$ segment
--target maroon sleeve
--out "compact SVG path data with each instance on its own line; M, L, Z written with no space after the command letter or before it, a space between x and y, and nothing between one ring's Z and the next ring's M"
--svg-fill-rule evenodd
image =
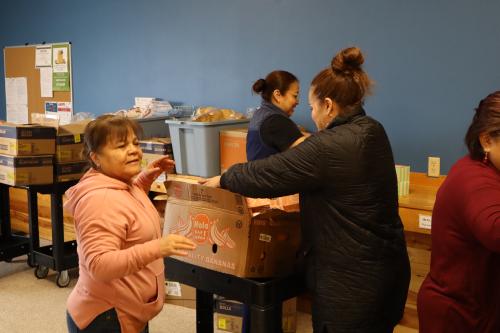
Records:
M498 183L498 178L490 179L484 176L474 180L475 185L465 201L465 221L477 240L481 242L485 247L495 252L500 252L500 187Z

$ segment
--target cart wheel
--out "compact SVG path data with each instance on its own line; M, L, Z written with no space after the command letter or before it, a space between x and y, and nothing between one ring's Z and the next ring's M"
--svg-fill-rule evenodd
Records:
M49 270L49 268L44 266L38 265L37 265L34 271L34 276L35 274L36 278L41 279L46 278L48 274Z
M63 270L65 271L58 272L57 275L56 279L56 283L58 287L63 288L68 286L70 282L70 279L69 274L67 270Z

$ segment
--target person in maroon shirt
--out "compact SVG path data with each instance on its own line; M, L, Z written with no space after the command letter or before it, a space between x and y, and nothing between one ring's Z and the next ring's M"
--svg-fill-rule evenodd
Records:
M500 90L484 98L478 106L465 138L469 154L458 161L452 168L438 192L432 218L432 250L430 271L418 292L418 304L419 328L421 333L447 332L460 333L500 333Z

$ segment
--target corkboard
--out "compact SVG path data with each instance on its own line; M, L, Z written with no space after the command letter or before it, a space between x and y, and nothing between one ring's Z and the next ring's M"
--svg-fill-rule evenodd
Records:
M35 63L36 47L42 45L28 45L24 46L14 46L4 48L4 65L6 78L23 77L27 77L28 111L28 120L31 121L31 113L45 113L45 102L49 101L64 102L72 102L72 77L71 68L72 60L69 61L70 83L70 91L53 91L53 97L41 97L40 78L40 69L35 67ZM68 58L71 59L71 44L69 44ZM54 45L66 44L68 43L54 43Z

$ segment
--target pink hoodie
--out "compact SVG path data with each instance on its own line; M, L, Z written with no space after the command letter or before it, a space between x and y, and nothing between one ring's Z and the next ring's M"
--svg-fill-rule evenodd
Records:
M131 185L90 169L77 184L66 192L68 200L64 207L74 216L79 262L79 279L67 302L67 309L77 326L84 328L99 314L112 308L116 309L123 333L133 333L140 332L148 321L160 312L164 303L164 268L163 259L160 253L161 223L159 215L147 195L153 180L147 172L141 173Z

